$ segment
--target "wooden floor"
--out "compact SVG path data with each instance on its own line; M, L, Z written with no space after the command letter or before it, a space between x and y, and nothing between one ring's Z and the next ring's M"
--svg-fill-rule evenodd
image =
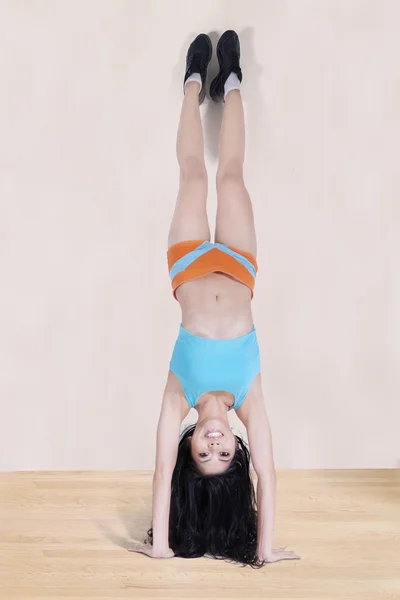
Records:
M141 539L150 521L151 472L36 472L0 473L0 600L24 599L35 600L81 599L110 600L151 598L169 600L177 598L204 599L252 598L337 600L346 598L367 600L400 599L400 470L278 471L278 490L275 546L287 546L302 555L302 560L274 563L258 571L206 558L190 560L184 559L158 560L126 552L132 541Z

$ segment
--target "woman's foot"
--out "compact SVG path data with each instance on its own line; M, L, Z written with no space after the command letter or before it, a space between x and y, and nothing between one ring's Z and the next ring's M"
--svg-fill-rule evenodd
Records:
M208 65L211 59L212 53L212 46L210 38L205 34L199 34L190 45L187 53L186 62L186 71L184 79L184 86L191 81L196 81L200 84L199 101L199 105L203 102L205 97L206 91L205 85Z
M238 36L236 32L232 30L227 30L220 38L217 47L217 54L220 70L217 76L212 82L210 86L210 97L216 102L220 102L224 101L226 93L232 89L240 89L240 83L242 80L242 72L240 66L240 44Z

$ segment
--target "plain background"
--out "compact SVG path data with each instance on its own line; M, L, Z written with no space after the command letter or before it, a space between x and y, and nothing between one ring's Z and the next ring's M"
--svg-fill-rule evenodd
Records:
M1 213L0 226L0 470L62 469L152 469L154 464L156 426L168 365L180 321L179 304L172 299L166 261L167 232L174 205L178 179L175 145L187 45L198 32L210 33L214 43L225 29L236 28L242 42L243 91L247 128L246 181L254 202L259 244L259 273L253 307L261 348L265 396L272 427L276 468L399 467L400 327L400 102L399 37L400 3L396 0L219 0L58 0L0 1L0 194ZM210 218L215 216L216 144L222 109L208 101L202 106L210 180ZM235 415L231 423L244 433Z

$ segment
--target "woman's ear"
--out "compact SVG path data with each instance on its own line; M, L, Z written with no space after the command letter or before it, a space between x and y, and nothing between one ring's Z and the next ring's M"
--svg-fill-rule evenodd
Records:
M187 437L187 441L188 445L191 445L192 437L191 435Z

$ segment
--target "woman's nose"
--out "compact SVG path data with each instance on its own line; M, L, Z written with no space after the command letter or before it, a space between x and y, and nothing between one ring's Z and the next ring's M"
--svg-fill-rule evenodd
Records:
M209 444L209 446L218 446L220 445L218 441L210 441Z

